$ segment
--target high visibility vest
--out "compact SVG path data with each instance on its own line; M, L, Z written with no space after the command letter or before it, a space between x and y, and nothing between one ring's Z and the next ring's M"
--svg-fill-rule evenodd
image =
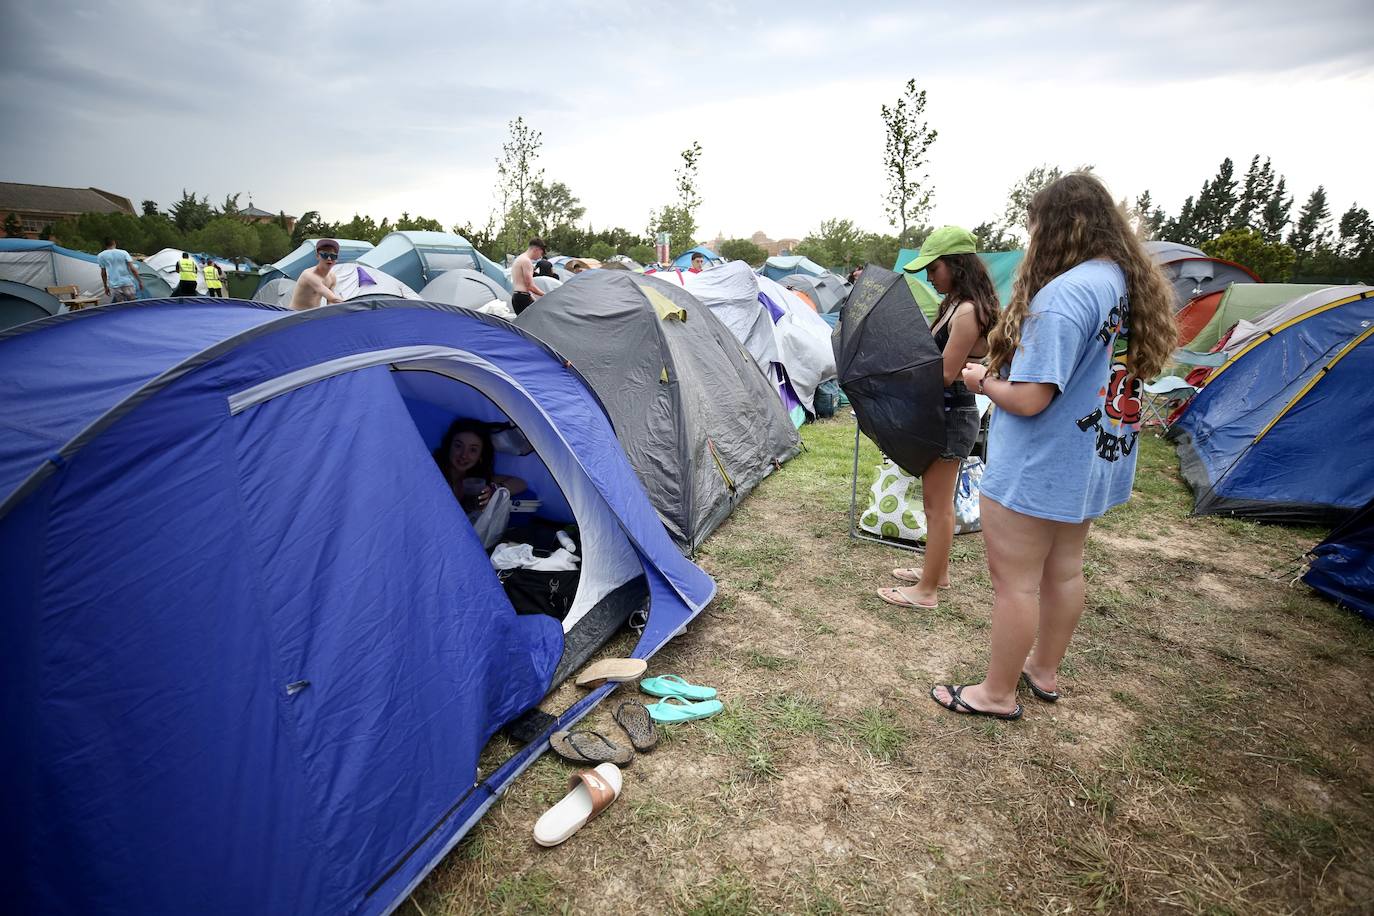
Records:
M219 273L216 267L211 263L207 263L204 268L204 276L207 289L218 289L222 287Z
M197 265L193 259L179 259L178 263L179 279L185 281L196 281L198 277Z

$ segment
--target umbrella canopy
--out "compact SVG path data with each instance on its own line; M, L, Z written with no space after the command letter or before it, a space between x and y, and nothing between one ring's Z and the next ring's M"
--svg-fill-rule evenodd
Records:
M920 476L945 448L943 408L943 359L920 308L903 276L869 263L856 282L846 304L844 319L832 337L840 385L856 412L860 429L906 472Z

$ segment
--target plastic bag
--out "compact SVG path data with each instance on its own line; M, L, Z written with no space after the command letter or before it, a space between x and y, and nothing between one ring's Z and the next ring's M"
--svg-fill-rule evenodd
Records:
M981 530L981 518L980 503L981 481L985 468L983 461L978 458L970 458L965 460L961 466L955 494L955 534L976 532Z
M923 512L918 508L919 496L912 490L918 479L908 475L888 458L875 469L875 480L870 489L869 503L859 519L860 530L887 538L915 542L922 540L926 534L926 520Z

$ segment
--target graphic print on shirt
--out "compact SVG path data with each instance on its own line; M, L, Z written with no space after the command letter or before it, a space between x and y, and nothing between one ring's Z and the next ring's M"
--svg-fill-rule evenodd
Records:
M1126 363L1129 335L1129 302L1123 295L1099 329L1097 339L1112 353L1107 384L1098 392L1104 399L1104 405L1076 422L1081 431L1094 433L1096 437L1095 448L1099 457L1114 462L1123 456L1129 456L1136 445L1141 417L1141 381L1129 374Z

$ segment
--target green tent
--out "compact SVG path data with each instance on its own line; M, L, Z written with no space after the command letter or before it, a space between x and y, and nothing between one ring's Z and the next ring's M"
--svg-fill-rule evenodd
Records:
M1326 288L1327 284L1234 283L1229 286L1219 302L1212 318L1193 339L1184 345L1187 350L1204 353L1210 351L1225 334L1241 319L1252 320L1273 308L1320 289Z
M1022 250L1000 252L983 252L979 254L992 279L1002 306L1006 306L1010 300L1015 275L1024 255ZM939 296L918 273L906 271L904 267L919 255L919 249L900 249L894 269L903 273L924 313L932 320L938 311Z

